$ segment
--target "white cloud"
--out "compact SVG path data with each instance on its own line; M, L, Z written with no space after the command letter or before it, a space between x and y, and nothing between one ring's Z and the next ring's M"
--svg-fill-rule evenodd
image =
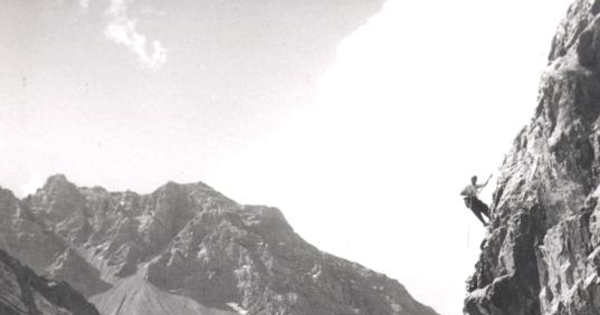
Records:
M167 51L159 40L154 40L150 46L148 41L144 35L139 32L136 27L137 23L137 19L129 17L127 3L123 0L111 0L111 4L107 12L109 17L109 21L104 33L111 40L124 46L138 57L141 64L145 67L152 69L159 69L166 61L167 55Z

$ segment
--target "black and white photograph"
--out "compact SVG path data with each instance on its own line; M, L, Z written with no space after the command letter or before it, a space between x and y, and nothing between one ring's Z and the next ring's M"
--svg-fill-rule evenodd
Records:
M327 0L0 0L0 309L0 315L600 315L600 0Z

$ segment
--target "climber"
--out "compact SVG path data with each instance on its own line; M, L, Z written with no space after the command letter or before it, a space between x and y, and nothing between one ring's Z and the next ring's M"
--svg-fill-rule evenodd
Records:
M477 184L477 176L473 176L471 179L471 184L468 185L461 191L460 195L463 196L465 204L475 215L483 224L484 226L488 225L482 217L482 212L490 221L489 207L484 203L480 200L477 197L479 193L488 183L492 176L491 174L490 176L484 184Z

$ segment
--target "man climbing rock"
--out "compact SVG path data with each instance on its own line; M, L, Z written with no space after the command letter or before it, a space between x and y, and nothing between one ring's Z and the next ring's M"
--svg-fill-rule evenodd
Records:
M492 176L491 174L490 176L484 184L477 184L477 176L473 176L471 179L471 184L468 185L461 191L460 195L463 196L465 204L486 227L488 225L483 218L482 213L490 220L489 207L484 203L480 200L477 197L479 193L488 183Z

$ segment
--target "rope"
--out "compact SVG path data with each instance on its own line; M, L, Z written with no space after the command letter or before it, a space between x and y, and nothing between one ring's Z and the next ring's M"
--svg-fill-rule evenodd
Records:
M470 246L470 224L468 220L467 221L467 250ZM470 211L472 204L472 199L469 199L468 202L468 208Z

